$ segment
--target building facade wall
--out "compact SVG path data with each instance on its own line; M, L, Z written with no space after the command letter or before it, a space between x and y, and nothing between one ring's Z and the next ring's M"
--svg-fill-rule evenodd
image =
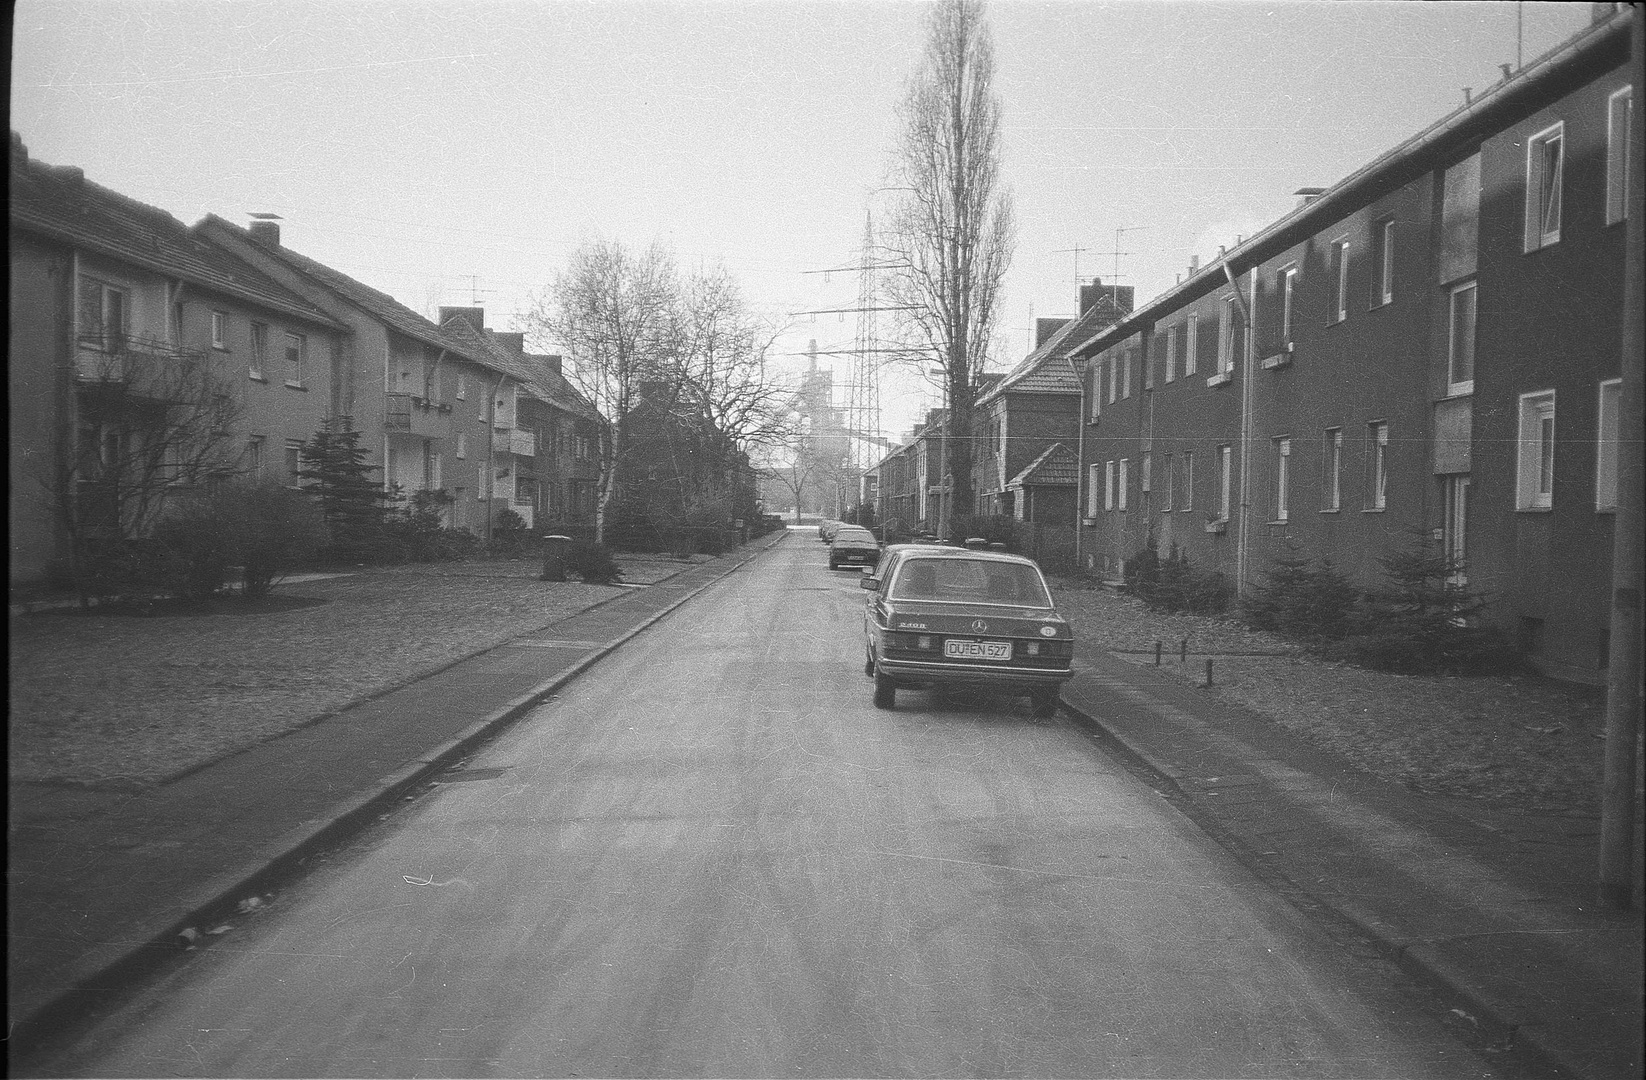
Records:
M1529 657L1553 674L1595 680L1606 646L1613 512L1599 497L1602 389L1620 374L1624 227L1608 200L1609 116L1629 77L1614 46L1611 61L1558 70L1503 106L1496 120L1429 143L1360 180L1360 197L1302 228L1279 223L1260 243L1228 253L1254 322L1250 358L1236 340L1232 365L1219 362L1219 325L1239 311L1217 263L1099 340L1086 376L1092 404L1085 434L1083 564L1091 571L1119 575L1126 560L1151 541L1163 555L1175 547L1197 565L1236 579L1242 517L1246 528L1245 582L1255 583L1282 553L1328 559L1363 588L1383 580L1381 559L1424 538L1461 557L1470 586L1491 598L1485 619L1518 636ZM1528 199L1543 199L1532 156L1551 131L1561 138L1559 238L1530 234ZM1540 468L1542 436L1527 425L1527 399L1553 402L1552 460L1538 502L1529 503L1527 470ZM1229 447L1231 508L1220 521L1218 451ZM1195 372L1183 372L1188 319L1198 316ZM1473 369L1461 380L1455 357L1465 355L1471 329ZM1240 505L1243 439L1247 449L1247 505ZM1184 454L1194 458L1193 495L1184 488ZM1291 270L1290 333L1281 333ZM1243 430L1242 396L1249 393L1249 425Z

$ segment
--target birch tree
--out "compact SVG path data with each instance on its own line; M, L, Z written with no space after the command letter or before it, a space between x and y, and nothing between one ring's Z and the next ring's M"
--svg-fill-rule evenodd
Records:
M526 320L527 328L553 340L564 353L568 378L604 418L598 441L596 541L604 543L607 514L624 483L623 466L630 452L628 416L639 402L642 385L655 381L678 384L679 364L680 284L672 256L657 243L636 255L616 241L591 241L574 250L567 268L557 275L547 295L540 298Z
M893 304L904 308L904 331L916 364L936 372L944 386L950 438L946 440L951 495L944 501L943 528L954 513L973 513L974 399L998 317L997 297L1013 248L1014 220L1011 197L1000 181L1001 107L993 86L995 70L992 43L981 0L941 0L928 10L925 48L920 68L908 84L897 114L903 130L893 153L893 182L903 193L892 213L885 242L895 263L889 288Z

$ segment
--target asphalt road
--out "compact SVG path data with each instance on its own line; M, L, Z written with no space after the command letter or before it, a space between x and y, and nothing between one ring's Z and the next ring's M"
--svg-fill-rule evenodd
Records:
M1376 966L1345 955L1065 720L1033 721L1024 700L942 702L904 691L894 712L875 711L862 669L861 595L850 572L828 572L822 545L796 538L722 582L591 670L446 779L284 894L269 912L223 935L113 1015L51 1069L60 1076L1071 1076L1456 1077L1489 1075L1485 1063L1434 1023Z

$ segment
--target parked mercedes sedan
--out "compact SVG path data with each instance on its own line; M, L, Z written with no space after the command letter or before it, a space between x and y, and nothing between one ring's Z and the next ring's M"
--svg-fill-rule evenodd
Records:
M877 564L880 557L881 545L867 528L842 523L837 529L830 543L829 556L829 566L832 571L843 565L867 566Z
M1039 568L1031 559L1000 552L900 544L885 549L876 572L863 574L862 587L870 590L865 613L866 673L874 679L874 705L893 709L898 688L978 688L1030 697L1035 716L1055 714L1062 683L1072 677L1073 635L1070 625L1057 611Z

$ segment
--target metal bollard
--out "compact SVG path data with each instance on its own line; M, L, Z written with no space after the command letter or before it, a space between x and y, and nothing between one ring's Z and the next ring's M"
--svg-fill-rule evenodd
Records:
M1161 666L1162 658L1163 643L1158 640L1155 643L1155 666Z
M1213 685L1213 660L1209 656L1206 660L1205 686L1210 689Z
M1180 663L1186 664L1188 639L1186 637L1181 640L1180 647Z

